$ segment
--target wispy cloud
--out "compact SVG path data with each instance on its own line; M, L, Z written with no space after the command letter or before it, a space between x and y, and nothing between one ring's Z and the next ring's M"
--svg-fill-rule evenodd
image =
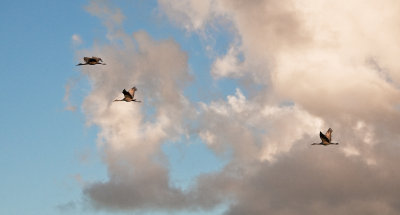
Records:
M78 80L76 79L69 79L69 80L65 86L65 92L64 97L63 99L66 104L65 110L70 111L76 111L77 107L74 105L72 103L70 99L71 95L71 90L76 84Z
M72 201L68 202L64 204L61 204L57 205L57 209L61 212L65 213L69 213L73 211L76 211L77 207L76 203Z
M194 31L203 29L212 15L212 9L213 9L212 5L213 1L209 0L198 1L186 0L181 1L179 0L161 0L157 3L159 3L161 11L166 14L169 18L177 24L184 27L187 31Z
M83 41L82 40L81 36L77 34L73 34L71 38L73 45L76 46L81 45Z

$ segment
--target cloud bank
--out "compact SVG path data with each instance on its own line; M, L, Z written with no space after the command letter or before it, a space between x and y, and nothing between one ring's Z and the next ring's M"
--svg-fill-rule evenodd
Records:
M177 210L210 209L222 203L230 202L226 215L241 214L398 214L400 210L400 195L398 191L400 176L395 164L399 162L400 92L400 64L396 57L400 55L399 2L394 0L376 1L347 1L323 2L315 0L297 1L288 0L278 1L267 0L247 1L242 0L202 1L159 1L159 6L165 16L188 31L213 33L212 26L217 26L235 35L236 39L224 56L217 57L210 72L216 79L234 78L240 81L235 94L207 103L193 103L183 95L184 87L195 79L189 74L187 54L172 39L157 41L143 31L128 35L122 29L123 14L104 2L92 1L89 12L101 19L108 29L109 45L97 45L91 50L83 50L76 54L101 53L108 65L96 71L92 68L83 68L82 72L88 76L92 89L82 105L88 121L100 128L98 144L103 150L109 176L109 181L93 183L83 191L94 207L110 210ZM220 155L228 151L232 153L231 161L219 172L200 175L193 186L186 192L169 184L168 164L160 146L167 141L178 141L183 135L199 136L209 148ZM130 87L133 83L139 88L139 99L145 101L143 105L112 103L110 99L119 96L122 89ZM341 144L337 147L310 147L311 142L319 142L318 131L333 127L333 139ZM256 90L248 86L262 86ZM242 89L249 91L247 97ZM221 19L230 21L220 23Z

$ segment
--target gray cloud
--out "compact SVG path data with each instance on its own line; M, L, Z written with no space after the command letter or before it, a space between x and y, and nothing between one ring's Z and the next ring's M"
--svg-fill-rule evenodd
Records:
M219 8L210 8L214 18L220 16L230 19L240 42L234 42L226 56L217 57L212 71L215 78L232 77L248 82L243 87L260 84L266 87L259 91L251 91L248 99L238 94L203 106L201 138L216 152L232 150L233 160L216 178L225 178L232 175L233 188L226 190L236 198L227 214L379 214L399 214L398 194L394 188L398 186L399 176L392 164L399 161L390 148L397 152L400 137L397 133L400 115L398 105L400 97L397 78L399 63L391 60L400 52L399 46L388 45L399 43L398 19L399 15L398 2L387 0L384 7L379 1L357 1L349 3L345 1L325 2L311 0L299 2L293 1L219 1ZM340 142L340 147L311 148L308 144L318 141L318 130L325 131L329 126L334 129L333 138ZM206 17L205 21L211 25L219 21ZM213 186L213 181L204 180L206 185ZM294 106L281 105L289 100ZM239 60L240 53L244 57Z
M265 212L272 214L313 214L317 213L332 214L397 214L399 209L398 193L395 188L399 186L399 175L394 166L390 165L384 168L380 166L368 165L358 157L347 157L337 148L317 148L295 147L288 153L279 158L277 162L272 165L268 163L262 163L258 164L256 173L248 177L238 195L238 202L225 214L265 214ZM385 165L397 160L397 156L385 158L380 164Z
M398 106L400 97L398 69L400 65L396 59L400 51L399 44L398 16L399 2L388 0L384 4L379 1L338 1L326 3L315 0L298 2L289 0L281 1L260 0L256 1L208 1L198 8L195 1L189 0L184 3L159 1L161 8L172 21L185 24L183 28L200 32L209 25L220 25L235 34L240 41L233 43L226 56L217 57L211 72L215 78L233 77L244 83L233 95L207 103L194 104L183 95L183 89L192 79L188 72L187 56L173 40L156 41L143 31L128 36L121 28L123 16L119 10L92 0L89 12L102 19L108 29L109 45L97 45L91 50L82 50L76 54L100 53L108 66L82 68L82 73L88 76L92 89L82 105L88 122L100 127L98 142L104 153L104 161L108 167L109 181L92 183L83 190L95 208L118 210L187 210L210 209L220 203L231 203L226 215L243 214L398 214L400 210L398 187L400 176L395 166L398 162L400 114ZM168 167L160 146L166 141L177 140L183 135L200 136L205 144L219 155L231 153L232 159L220 172L200 175L193 186L184 191L170 185ZM133 85L139 88L137 95L144 104L111 103L111 99L121 95L120 91ZM333 139L341 145L328 147L310 146L312 142L319 142L318 131L325 131L330 127L334 128ZM228 25L217 20L221 18L231 21ZM146 107L154 109L154 113L145 112ZM253 85L262 85L261 89L252 89ZM249 92L246 97L241 88Z
M182 124L184 115L188 110L188 103L181 90L191 78L188 73L187 56L173 40L154 41L146 32L138 32L131 36L124 33L121 28L123 14L117 9L112 9L103 2L92 1L88 7L90 13L102 19L108 29L108 37L111 43L110 45L97 45L91 50L83 50L77 53L80 57L91 53L98 53L107 64L106 66L88 67L82 67L82 71L88 78L92 86L90 93L84 100L83 109L89 124L97 125L100 129L98 136L99 144L104 153L104 160L108 167L109 181L93 183L85 187L84 192L94 207L106 209L165 208L173 207L172 205L180 203L184 195L181 191L169 185L168 170L160 146L164 141L178 138L185 132ZM134 84L139 89L136 96L144 103L112 103L112 99L122 95L122 89L132 87ZM146 113L144 109L148 107L154 108L154 113Z
M164 165L165 159L160 147L164 141L179 138L185 131L183 124L183 116L188 111L188 104L181 90L190 79L186 62L188 57L180 49L177 44L170 40L160 41L155 41L143 32L137 32L132 38L138 45L134 47L121 48L113 46L99 47L103 59L107 61L107 66L97 71L86 71L93 87L92 92L84 101L83 108L88 117L88 122L100 126L99 141L105 153L104 158L107 165L110 178L109 182L92 184L83 192L92 199L96 207L100 207L120 209L135 208L150 208L154 207L167 208L172 205L180 203L183 198L183 193L169 185L167 166ZM111 103L113 98L120 96L123 88L132 87L135 84L138 88L137 97L144 103ZM151 107L155 109L153 114L145 113L145 107Z

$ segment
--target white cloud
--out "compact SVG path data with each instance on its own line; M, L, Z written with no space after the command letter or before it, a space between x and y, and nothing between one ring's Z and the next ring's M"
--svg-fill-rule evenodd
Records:
M158 2L162 11L171 19L179 25L183 26L186 29L190 31L194 31L203 29L207 23L208 19L210 19L211 14L210 10L214 0L204 0L200 1L192 0L159 0Z
M211 73L212 74L214 78L218 78L231 77L237 78L244 74L241 73L241 64L239 59L238 58L238 54L239 54L238 50L235 49L237 48L232 46L228 51L226 55L216 59L213 64L212 66Z
M255 1L235 0L217 1L159 1L160 7L170 19L183 25L184 29L201 33L209 25L219 25L220 29L234 33L240 42L232 44L226 55L216 58L211 71L215 78L237 78L241 84L233 95L213 100L209 104L201 103L198 108L183 96L184 87L190 79L187 56L173 40L156 41L144 32L135 33L132 38L121 30L122 14L119 9L111 9L101 4L89 10L93 15L100 17L108 28L111 45L96 46L92 51L102 53L110 69L97 71L83 70L94 86L82 106L89 122L100 127L99 140L105 154L105 162L108 168L109 180L92 184L83 191L98 208L112 209L153 210L208 209L222 202L232 202L226 214L363 214L370 213L399 214L399 193L392 187L399 187L400 175L397 170L399 143L400 112L396 107L400 102L399 75L400 61L396 60L400 53L399 42L399 3L393 0L377 1L343 1L325 2L314 0L299 1L285 0L280 1L264 0ZM161 148L163 142L178 138L183 135L199 135L216 154L232 153L231 161L219 172L199 176L194 186L184 192L169 184L168 170ZM139 87L138 97L146 102L140 104L110 103L111 99L119 95L122 88L131 87L132 83ZM314 142L319 142L319 131L325 132L330 126L334 131L332 139L341 143L337 146L310 146ZM155 113L146 117L145 104L155 109ZM218 20L221 16L230 21L228 28ZM121 40L125 47L112 45L114 40ZM197 128L191 128L185 121L195 122ZM254 89L255 84L263 87ZM234 26L235 30L227 29Z
M200 131L199 135L201 138L205 143L210 144L210 145L215 143L215 135L213 135L210 131L206 130L201 132Z
M393 146L397 151L400 138L397 131L400 124L400 114L397 108L400 99L399 80L400 61L394 59L400 54L399 39L400 2L391 0L366 2L359 0L350 2L342 0L331 2L313 0L299 1L285 0L281 1L263 0L258 1L228 0L219 2L218 9L210 8L211 14L203 28L219 24L241 40L231 45L228 53L214 60L212 73L216 78L231 77L244 81L244 87L259 84L266 87L252 93L236 111L228 101L211 102L202 115L204 131L208 131L214 142L210 147L216 151L232 149L233 160L218 177L223 178L241 167L253 174L243 174L241 188L230 190L237 199L226 214L362 214L372 211L377 213L394 214L400 213L395 200L400 197L388 187L398 186L399 176L388 163L397 163L398 159L390 150ZM319 141L318 133L330 127L334 129L333 138L340 143L339 147L312 147L307 144ZM231 21L227 27L217 19L221 16ZM290 107L281 106L280 101L291 101L294 105ZM231 100L242 101L236 96L230 96ZM389 174L389 178L381 178L379 174ZM244 56L239 64L238 55ZM363 179L365 175L369 175L368 181ZM347 188L341 188L345 182ZM235 31L229 30L234 25ZM259 164L255 160L264 161ZM363 185L357 183L364 181Z
M144 32L138 32L130 39L136 41L137 47L127 47L122 48L113 46L99 47L102 59L107 60L107 70L96 70L96 72L88 72L88 76L92 84L93 89L84 101L83 108L89 122L98 126L100 130L98 135L100 147L104 150L106 163L110 177L109 181L95 183L87 187L84 192L92 199L95 206L101 208L127 209L144 208L179 208L184 195L180 190L169 185L168 170L164 163L165 158L161 150L161 144L168 140L173 140L184 134L183 120L189 107L186 99L182 94L182 88L190 78L187 65L187 56L176 43L170 40L156 41ZM136 95L143 103L112 102L112 99L121 94L122 89L135 86L139 89ZM147 104L155 108L155 113L145 117Z

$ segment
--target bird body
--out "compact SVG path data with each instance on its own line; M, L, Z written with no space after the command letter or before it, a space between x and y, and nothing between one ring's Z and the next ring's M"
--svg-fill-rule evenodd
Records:
M329 128L326 133L325 136L321 131L320 134L321 143L314 143L310 145L325 145L323 146L332 145L337 145L340 143L333 143L331 142L331 138L333 130L330 128Z
M124 98L123 99L119 99L119 100L117 99L113 101L117 101L134 102L142 102L140 101L136 101L138 100L134 99L135 91L136 93L137 89L136 87L133 87L127 91L125 90L127 89L123 89L122 93L124 94Z
M92 56L93 57L85 57L83 58L85 62L86 63L81 63L77 64L77 66L86 65L94 65L98 64L105 65L107 64L103 63L102 64L103 60L101 58Z

